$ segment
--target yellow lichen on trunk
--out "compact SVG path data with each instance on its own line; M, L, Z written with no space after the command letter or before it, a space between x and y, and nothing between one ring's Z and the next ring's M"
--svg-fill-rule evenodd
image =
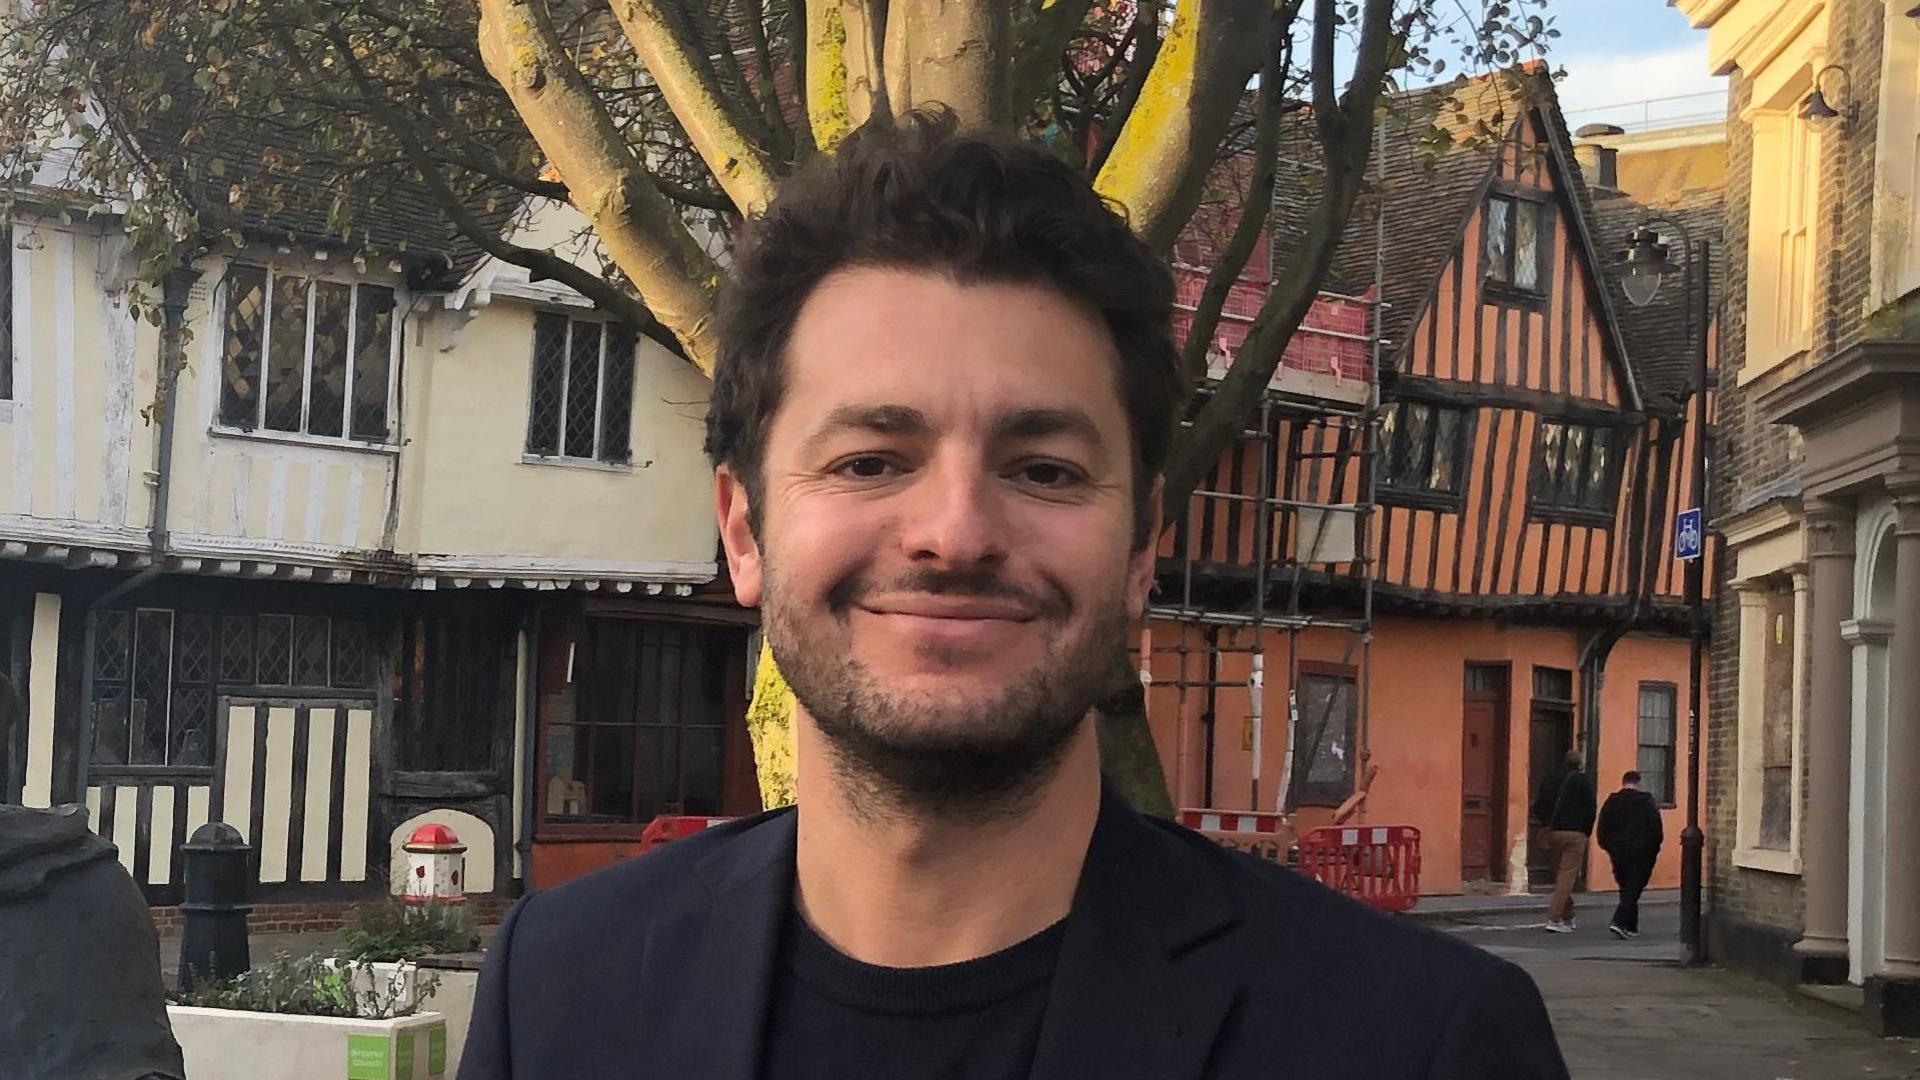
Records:
M748 708L746 719L760 791L762 807L767 810L796 802L797 749L795 723L796 698L778 668L770 647L763 641L756 671L752 701Z

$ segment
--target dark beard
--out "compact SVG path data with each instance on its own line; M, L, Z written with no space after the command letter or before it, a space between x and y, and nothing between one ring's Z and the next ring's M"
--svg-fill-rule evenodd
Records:
M1038 597L999 581L992 575L923 572L895 585L893 591L978 596L1016 596L1027 601L1056 632L1048 636L1041 664L990 701L964 705L893 692L836 644L814 639L798 621L770 566L764 609L769 642L782 673L824 737L842 793L857 813L874 817L897 813L961 823L981 822L1017 811L1057 770L1065 750L1095 704L1128 676L1125 651L1127 618L1123 592L1105 599L1077 640L1061 633L1073 608L1057 589ZM847 626L848 606L870 586L852 579L829 591L829 613L840 627Z

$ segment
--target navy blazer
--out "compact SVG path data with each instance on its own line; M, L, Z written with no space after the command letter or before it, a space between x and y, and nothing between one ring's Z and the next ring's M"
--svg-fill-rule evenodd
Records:
M1032 1077L1167 1080L1564 1080L1567 1076L1542 1000L1526 973L1470 945L1402 919L1376 913L1282 867L1227 850L1181 827L1141 816L1110 792L1105 796L1063 941L1032 1073ZM459 1080L756 1080L764 1056L781 1050L761 1045L780 932L793 889L797 813L790 808L727 824L518 902L488 950Z

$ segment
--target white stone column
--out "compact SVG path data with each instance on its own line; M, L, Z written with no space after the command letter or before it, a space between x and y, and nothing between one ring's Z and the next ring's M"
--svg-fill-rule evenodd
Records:
M1884 863L1881 857L1886 841L1886 793L1887 763L1885 747L1888 666L1887 647L1894 626L1889 620L1857 619L1842 623L1842 637L1852 649L1853 714L1849 850L1849 896L1850 982L1858 983L1879 972L1884 961L1885 895Z
M1801 851L1805 900L1803 936L1794 949L1803 958L1807 981L1836 983L1845 977L1847 966L1850 751L1852 712L1850 650L1840 634L1840 624L1852 617L1854 561L1853 507L1811 499L1805 510L1805 531L1810 583L1809 694L1806 768L1807 791Z

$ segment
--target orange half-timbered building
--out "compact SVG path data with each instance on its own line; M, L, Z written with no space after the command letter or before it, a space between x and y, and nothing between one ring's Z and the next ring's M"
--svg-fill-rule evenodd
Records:
M1684 296L1671 287L1644 310L1627 304L1613 266L1623 232L1655 212L1608 188L1612 174L1585 176L1546 77L1525 71L1402 95L1388 118L1371 186L1342 241L1322 297L1286 355L1273 398L1221 462L1162 547L1160 584L1143 639L1150 719L1178 806L1287 812L1299 830L1329 821L1343 803L1357 821L1418 825L1424 837L1422 892L1521 891L1544 880L1538 854L1529 850L1528 807L1539 779L1568 749L1581 748L1603 796L1634 768L1672 816L1654 886L1678 883L1678 806L1684 806L1688 646L1681 566L1670 548L1673 516L1687 505L1696 434L1686 421L1691 379ZM1244 274L1212 350L1228 359L1311 200L1312 163L1285 160L1270 245ZM1189 238L1180 261L1183 297L1197 296L1208 263L1205 241ZM1591 887L1613 885L1595 851Z

